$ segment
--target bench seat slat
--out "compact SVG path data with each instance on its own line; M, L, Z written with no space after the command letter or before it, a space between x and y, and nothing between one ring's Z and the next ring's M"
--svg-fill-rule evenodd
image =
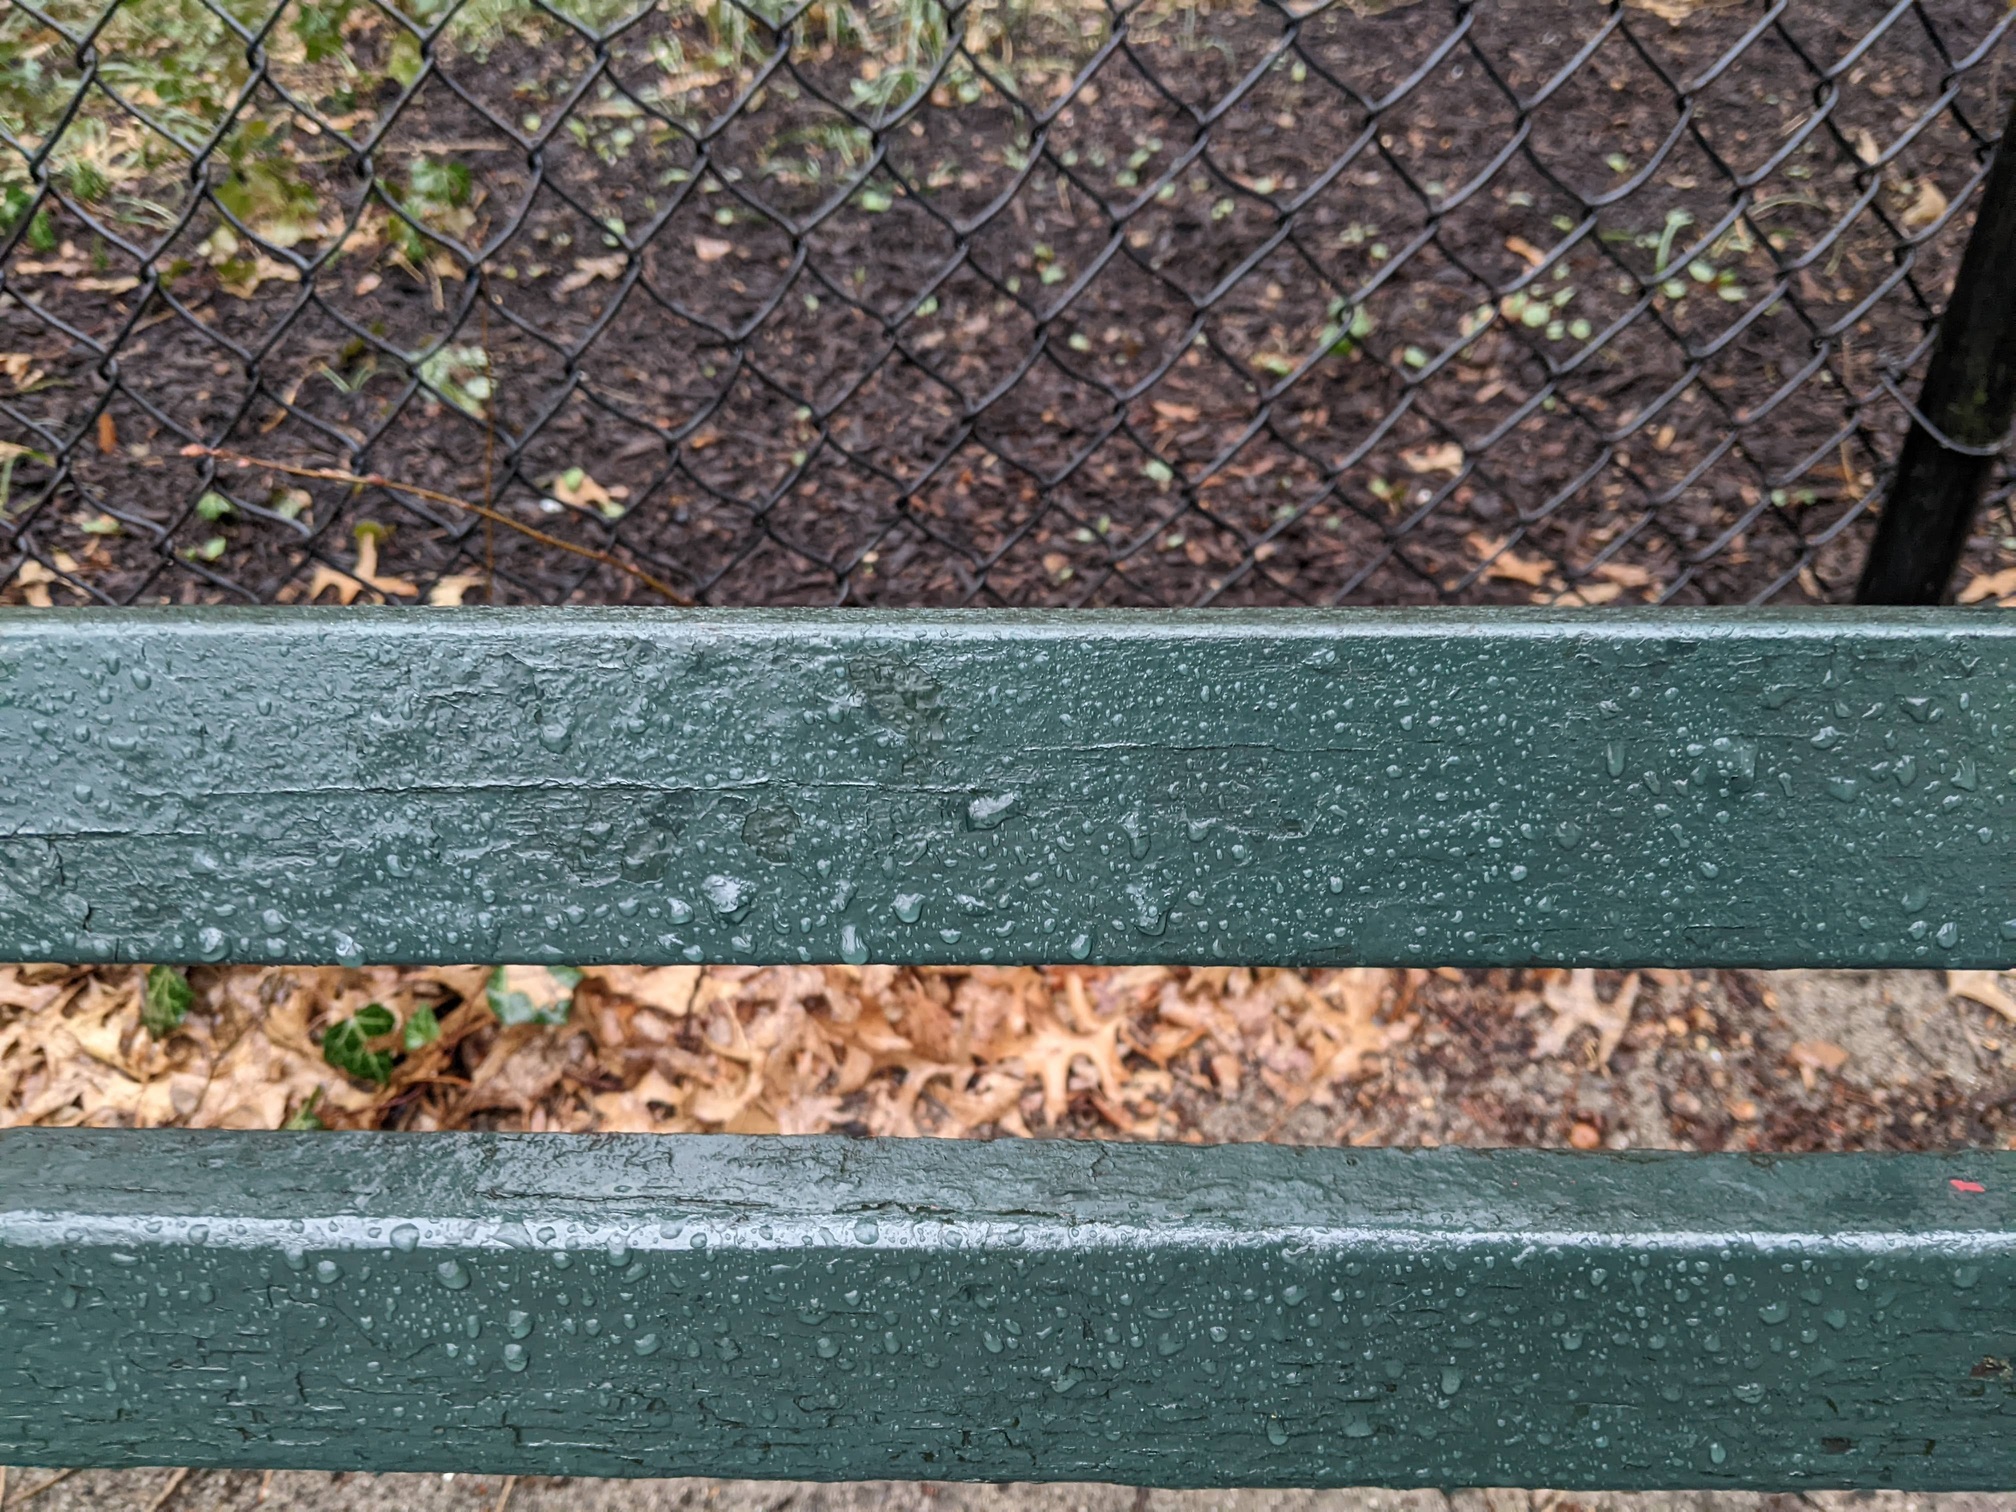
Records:
M2016 620L1969 611L1751 612L1002 613L180 610L0 613L0 957L127 960L1163 962L1997 966L2016 960Z
M2006 1488L2016 1453L2011 1364L2016 1351L2016 1156L1674 1157L766 1138L21 1131L0 1134L0 1462L841 1478L1098 1479L1165 1485Z

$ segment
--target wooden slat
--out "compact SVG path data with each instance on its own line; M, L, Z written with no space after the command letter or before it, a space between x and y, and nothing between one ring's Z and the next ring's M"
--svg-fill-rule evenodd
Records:
M2007 965L2015 958L2016 621L1973 612L963 614L0 610L0 956L174 960L778 960Z
M760 1138L19 1131L0 1134L0 1462L957 1479L1097 1478L1167 1486L1302 1484L2007 1488L2016 1456L2010 1361L2016 1354L2016 1156L1645 1157Z

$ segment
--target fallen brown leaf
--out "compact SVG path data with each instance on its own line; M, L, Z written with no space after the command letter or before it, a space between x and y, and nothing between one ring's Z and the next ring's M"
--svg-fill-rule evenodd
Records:
M1616 562L1607 562L1597 566L1594 570L1595 575L1626 589L1641 589L1656 585L1656 579L1648 570L1635 564Z
M1990 574L1976 573L1957 594L1957 603L1964 605L1993 599L2007 608L2009 597L2016 594L2016 566Z
M667 966L663 967L597 967L584 970L585 980L607 991L677 1018L685 1016L691 1007L702 972L699 966Z
M1435 472L1461 473L1464 463L1464 454L1461 446L1452 441L1400 452L1401 461L1415 474Z
M1508 550L1506 539L1487 537L1476 531L1465 537L1465 542L1476 555L1485 561L1483 576L1487 579L1514 581L1537 587L1554 571L1553 564L1542 558L1523 558Z
M1946 974L1946 984L1949 995L1968 999L1991 1009L2012 1022L2016 1022L2016 996L2011 995L2001 973L1991 970L1949 970Z
M1615 601L1623 592L1623 585L1615 582L1585 582L1557 592L1544 590L1533 595L1533 603L1563 607L1595 606Z
M380 530L367 525L359 526L355 534L357 552L355 568L347 573L320 562L311 577L307 597L312 603L326 590L333 591L338 603L347 606L357 599L363 588L368 587L385 596L418 597L418 586L405 578L380 574L378 570L378 542Z
M627 261L625 254L619 252L605 256L575 258L573 271L563 276L555 286L556 292L563 295L579 291L599 279L613 281L622 277Z
M1947 196L1929 176L1918 180L1912 201L1899 215L1899 223L1908 230L1919 231L1931 226L1947 213L1949 202Z
M1804 1085L1809 1092L1816 1086L1816 1073L1831 1075L1838 1073L1847 1063L1850 1057L1848 1051L1837 1042L1823 1041L1797 1041L1790 1047L1789 1058L1798 1069Z
M1569 972L1565 980L1551 983L1543 990L1543 1002L1555 1015L1549 1026L1536 1037L1531 1053L1533 1060L1561 1056L1574 1032L1585 1027L1596 1031L1595 1066L1605 1070L1628 1027L1641 981L1636 973L1626 977L1612 1002L1605 1004L1596 994L1594 969L1582 968Z
M448 574L437 580L427 593L427 602L434 606L461 606L468 593L485 585L487 579L481 575L467 574Z

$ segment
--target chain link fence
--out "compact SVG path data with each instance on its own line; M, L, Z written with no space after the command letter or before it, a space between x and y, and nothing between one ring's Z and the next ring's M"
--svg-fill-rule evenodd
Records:
M1219 3L1202 0L808 0L15 0L0 16L0 601L1113 605L1836 601L1849 595L2010 93L2015 14L2003 0ZM2006 466L1962 571L1975 599L2016 590Z

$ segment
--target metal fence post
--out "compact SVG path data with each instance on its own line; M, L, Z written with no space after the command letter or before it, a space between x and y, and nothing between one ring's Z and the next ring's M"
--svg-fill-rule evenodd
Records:
M2016 409L2016 108L2012 110L1982 190L1976 220L1940 328L1913 419L1858 586L1856 600L1863 604L1932 604L1946 599L1981 494Z

